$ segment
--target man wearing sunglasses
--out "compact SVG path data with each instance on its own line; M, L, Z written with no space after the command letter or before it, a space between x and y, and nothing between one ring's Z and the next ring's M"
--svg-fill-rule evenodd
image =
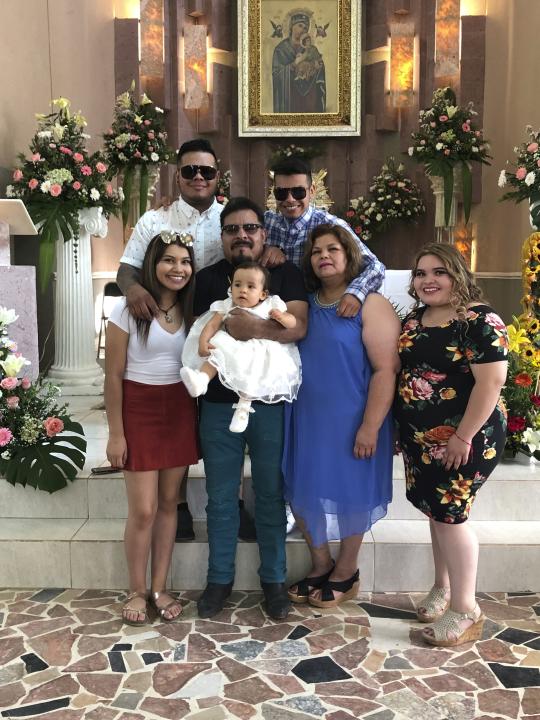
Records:
M130 312L136 317L150 319L160 313L153 298L140 284L140 271L146 250L151 239L163 230L189 233L193 237L196 268L200 269L214 263L223 257L220 233L220 218L222 207L215 199L219 174L216 155L210 143L204 139L195 139L184 143L178 151L176 178L181 197L168 206L146 212L138 221L120 259L117 282L125 296Z
M228 429L239 397L223 386L217 377L210 382L207 392L200 401L200 439L205 468L208 498L207 515L209 550L208 583L197 604L200 618L210 618L220 612L232 590L235 574L238 514L236 504L246 444L249 448L255 497L255 524L260 557L259 575L263 592L266 612L274 619L285 619L290 607L285 583L286 571L286 555L285 551L286 519L282 484L281 461L283 446L283 403L269 404L254 402L248 426L243 433L233 433ZM266 236L263 211L248 198L232 198L224 208L221 216L224 259L197 272L194 306L194 315L201 316L214 301L226 298L234 267L247 260L260 261L264 251ZM270 269L270 292L281 297L297 321L295 329L287 329L273 320L259 320L253 335L241 339L264 338L281 342L294 342L304 337L307 326L307 297L301 272L291 262L285 262ZM246 569L241 568L242 580L246 579ZM250 315L244 311L238 310L241 315Z
M376 257L360 240L345 221L329 213L310 204L314 192L310 166L300 158L290 158L273 166L274 178L274 187L273 192L276 199L277 212L267 211L265 215L265 226L267 233L267 248L263 257L263 263L270 267L288 260L300 266L307 237L311 230L323 223L338 224L347 230L358 243L364 259L364 265L361 275L353 280L341 300L337 313L343 317L352 317L357 314L367 294L378 290L384 279L384 266Z

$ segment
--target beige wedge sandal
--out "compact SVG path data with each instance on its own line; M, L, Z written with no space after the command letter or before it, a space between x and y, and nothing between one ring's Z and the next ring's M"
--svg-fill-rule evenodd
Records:
M450 592L448 588L441 588L433 586L429 592L419 603L416 609L417 618L420 623L432 623L442 616L448 608Z
M474 641L481 639L485 617L477 604L472 612L460 613L448 609L432 626L433 635L428 633L428 628L422 632L422 637L424 641L431 645L442 647L451 647ZM468 619L472 620L473 624L463 630L459 627L459 622ZM453 637L449 637L450 633Z

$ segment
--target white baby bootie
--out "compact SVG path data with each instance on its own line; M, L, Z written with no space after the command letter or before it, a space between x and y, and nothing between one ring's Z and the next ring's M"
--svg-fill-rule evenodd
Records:
M209 378L206 373L186 367L182 367L180 370L180 376L190 396L195 397L205 394L208 388Z
M238 403L231 405L235 411L229 426L229 431L236 433L240 433L245 431L247 427L249 419L249 414L255 412L251 406L251 400L239 399Z

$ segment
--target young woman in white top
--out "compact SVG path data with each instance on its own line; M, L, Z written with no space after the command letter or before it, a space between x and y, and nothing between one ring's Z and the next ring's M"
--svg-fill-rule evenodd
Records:
M192 239L190 235L164 231L152 239L145 254L142 270L142 284L154 298L161 312L151 321L133 318L122 298L110 314L106 344L105 400L109 429L107 456L111 464L124 470L128 502L128 515L124 537L130 589L122 614L124 623L143 626L148 620L147 603L151 603L163 621L172 621L180 615L183 606L165 590L176 530L176 508L179 486L186 466L197 462L200 456L198 451L196 405L179 379L182 349L191 324L194 277ZM148 597L145 574L151 553L151 591Z

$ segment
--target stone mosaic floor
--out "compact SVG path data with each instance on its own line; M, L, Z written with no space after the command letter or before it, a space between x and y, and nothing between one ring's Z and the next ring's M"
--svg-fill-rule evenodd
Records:
M0 590L0 716L7 718L27 717L54 720L137 720L147 718L218 720L225 718L280 720L351 720L358 717L373 720L486 720L490 718L540 720L540 593L481 594L478 599L487 617L482 641L452 650L423 647L413 610L418 594L364 594L334 610L319 611L308 606L296 606L285 622L268 621L260 607L260 593L235 592L223 612L208 622L196 618L195 592L182 592L183 620L168 624L153 623L143 628L124 627L118 618L123 593L111 591L45 589L41 590Z

